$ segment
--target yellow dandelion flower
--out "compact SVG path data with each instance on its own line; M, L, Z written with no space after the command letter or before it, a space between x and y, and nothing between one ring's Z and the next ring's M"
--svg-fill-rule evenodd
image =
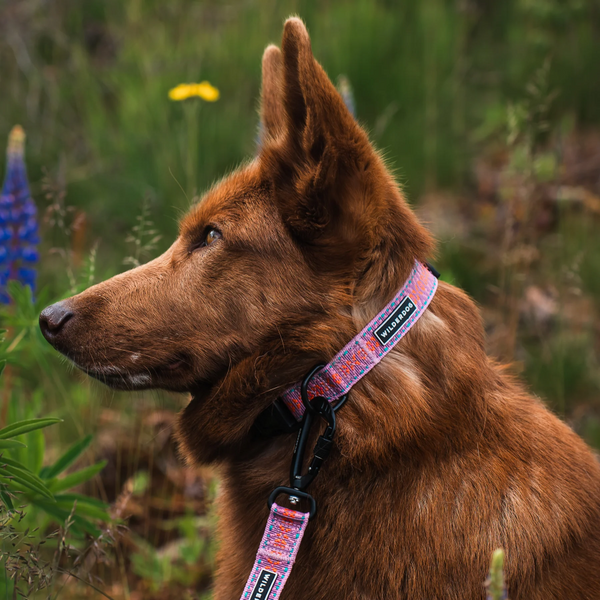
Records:
M218 100L220 95L219 90L207 81L203 81L200 83L180 84L169 91L169 97L171 100L178 101L184 100L194 96L197 96L208 102L213 102Z

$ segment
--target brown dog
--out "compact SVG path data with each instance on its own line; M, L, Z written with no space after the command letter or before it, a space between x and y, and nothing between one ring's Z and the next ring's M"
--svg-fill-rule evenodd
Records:
M238 600L250 572L268 514L266 499L276 486L286 485L295 435L261 436L252 427L260 413L318 362L327 362L382 309L404 283L415 259L423 262L434 249L431 237L415 218L385 166L312 54L307 29L296 17L285 23L281 49L268 46L263 59L262 118L265 134L258 157L207 193L182 222L179 238L163 256L44 310L39 320L46 339L88 373L117 389L165 388L193 394L180 418L178 439L189 462L219 464L221 471L219 564L214 597L219 600ZM600 599L600 465L581 439L485 354L482 321L474 304L462 291L442 282L429 308L397 347L354 387L338 418L338 434L332 455L310 489L319 506L316 518L310 521L283 599L484 599L483 583L493 549L504 546L507 553L506 575L511 599Z

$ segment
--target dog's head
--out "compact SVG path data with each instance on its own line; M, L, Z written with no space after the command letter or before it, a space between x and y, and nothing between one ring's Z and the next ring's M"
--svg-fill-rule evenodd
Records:
M113 387L125 389L160 388L194 392L221 387L226 376L244 365L248 387L260 381L267 387L292 383L312 362L328 359L376 313L402 284L416 259L424 260L431 251L431 240L404 201L399 189L311 51L310 40L302 20L291 18L285 24L281 49L269 45L263 56L262 123L263 134L258 157L211 189L182 221L178 238L161 257L44 309L39 322L47 340L81 369ZM268 382L262 381L261 364L271 368Z

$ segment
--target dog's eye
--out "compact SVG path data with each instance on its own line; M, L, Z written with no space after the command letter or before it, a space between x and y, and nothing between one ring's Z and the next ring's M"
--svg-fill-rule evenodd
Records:
M207 233L205 238L203 241L202 245L204 246L208 246L218 239L222 237L219 231L218 231L214 229L210 229Z
M210 228L209 230L208 228L204 237L200 242L196 244L190 249L190 253L195 250L209 246L217 240L222 238L222 234L216 229Z

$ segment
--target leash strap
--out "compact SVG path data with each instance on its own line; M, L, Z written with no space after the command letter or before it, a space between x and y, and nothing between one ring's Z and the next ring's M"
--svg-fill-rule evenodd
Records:
M354 384L379 363L382 359L411 328L431 302L437 288L437 278L427 266L415 261L415 265L406 283L389 304L319 372L312 379L308 388L309 399L319 396L326 398L332 402L346 394ZM300 391L300 382L284 393L281 398L296 419L301 420L305 410Z
M309 519L309 514L289 509L273 503L270 514L251 574L246 584L241 600L274 600L278 599L290 573Z

